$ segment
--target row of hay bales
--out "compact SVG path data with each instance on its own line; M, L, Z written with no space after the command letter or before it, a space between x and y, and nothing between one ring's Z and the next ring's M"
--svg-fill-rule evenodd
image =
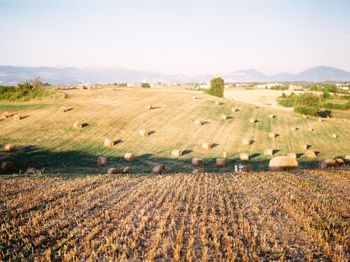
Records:
M18 113L10 113L6 111L7 112L2 113L0 117L0 121L1 120L7 119L12 117L15 121L18 121L24 119L25 117Z
M277 156L272 158L269 163L269 170L273 171L288 170L298 168L297 153L290 153L285 156ZM346 166L350 166L350 155L347 155L343 158L327 159L319 162L319 168L334 168ZM196 174L205 172L204 165L204 160L200 158L192 158L192 165L193 169L192 173ZM112 174L131 174L135 172L131 167L128 166L124 167L112 167L107 170L107 173ZM1 163L0 174L5 174L14 173L16 170L14 163L11 161L5 161ZM215 164L216 168L222 168L228 166L228 160L226 157L226 153L224 153L222 158L217 158ZM165 165L155 165L152 169L152 173L157 174L163 174L167 171ZM108 158L104 156L99 156L96 163L100 166L108 166ZM39 170L31 167L27 167L26 174L42 174L45 170ZM123 157L125 160L130 162L136 160L136 155L133 153L125 153ZM6 144L4 150L6 152L12 152L16 151L16 146L12 144ZM178 149L171 150L171 157L179 157L182 155L182 151ZM244 161L248 161L250 157L248 153L240 153L240 160ZM243 165L241 171L243 172L247 172L251 171L251 167L248 165ZM273 155L272 151L265 153L266 154Z
M277 156L272 158L269 162L269 170L274 171L279 171L296 169L299 165L297 159L297 153L290 153L285 156ZM344 159L340 158L323 160L319 162L319 168L324 168L350 166L350 155L346 155ZM193 158L191 162L193 169L192 173L197 174L205 172L204 165L204 160L200 158ZM134 172L133 168L128 167L125 170L124 167L114 167L107 170L107 174L130 174ZM217 158L214 165L218 168L223 168L228 166L228 159L226 158L226 154L224 154L224 158ZM163 174L167 171L165 165L155 165L152 169L152 174ZM108 166L108 161L107 157L98 157L97 164L101 166ZM249 172L252 170L250 165L247 164L243 165L239 162L241 172ZM135 154L131 153L124 154L124 159L128 161L132 161L136 159ZM241 153L239 158L243 161L249 160L249 155L245 153ZM172 156L179 157L181 154L181 152L172 150ZM128 172L124 171L128 169Z

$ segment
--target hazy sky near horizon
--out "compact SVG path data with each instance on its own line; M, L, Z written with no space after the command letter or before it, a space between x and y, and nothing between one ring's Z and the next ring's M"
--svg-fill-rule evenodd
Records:
M311 66L322 65L334 66L350 71L350 0L342 0L206 0L114 0L85 1L79 0L0 0L0 65L40 66L108 67L117 66L133 69L158 71L164 73L198 74L203 73L226 73L241 69L254 68L268 74L290 71L294 74Z

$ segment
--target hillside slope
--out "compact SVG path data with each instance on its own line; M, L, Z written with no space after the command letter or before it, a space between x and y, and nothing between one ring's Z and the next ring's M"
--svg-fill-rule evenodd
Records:
M14 153L0 152L0 160L13 160L19 169L25 170L29 166L46 169L48 173L103 173L107 169L96 165L97 157L103 155L109 157L110 165L131 165L137 173L144 172L149 173L153 165L160 163L166 164L169 172L191 172L191 157L202 157L205 161L205 168L211 172L217 172L214 159L222 157L225 151L229 160L229 165L220 171L233 171L233 164L239 162L239 152L245 152L251 155L250 164L256 169L266 169L271 156L264 156L264 150L270 148L277 150L276 155L284 155L290 152L303 153L302 145L309 144L313 150L320 152L318 158L310 160L303 156L299 158L302 167L314 167L317 160L349 154L350 136L350 125L348 121L331 119L320 122L313 118L305 119L291 112L280 111L252 106L225 99L219 99L193 91L166 89L121 89L77 90L68 92L68 99L56 101L45 101L22 103L0 104L0 111L18 112L26 118L17 121L12 117L0 121L0 149L7 143L14 143L20 148ZM134 152L138 156L134 162L128 163L122 157L125 152ZM171 152L174 148L184 150L184 155L179 159L171 158ZM103 146L105 137L118 141L112 149ZM86 121L89 125L79 130L74 130L73 123L77 121ZM148 137L139 136L139 128L154 132ZM213 147L209 150L202 149L201 143L212 143ZM208 122L201 126L194 124L197 117ZM63 114L59 109L62 105L73 109ZM254 141L251 145L242 145L242 139L250 139ZM269 138L269 131L279 135L275 138ZM259 121L253 124L248 121L253 117ZM230 108L240 108L239 112L232 112ZM221 114L229 116L227 120L222 119ZM147 105L153 105L154 109L148 110ZM277 117L272 119L268 116L272 113ZM332 138L332 134L338 134L339 138ZM222 105L217 105L214 101L221 101ZM291 127L297 127L298 131L292 131ZM193 99L194 94L198 99ZM313 128L313 133L308 129Z

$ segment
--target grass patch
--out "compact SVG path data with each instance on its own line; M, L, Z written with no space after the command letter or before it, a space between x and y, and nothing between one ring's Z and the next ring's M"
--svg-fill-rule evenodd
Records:
M0 111L16 111L30 109L39 109L44 108L48 106L47 104L9 104L5 103L7 104L0 104Z

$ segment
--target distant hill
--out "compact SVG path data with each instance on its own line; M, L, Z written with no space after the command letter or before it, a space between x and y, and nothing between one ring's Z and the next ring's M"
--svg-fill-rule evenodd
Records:
M89 83L107 83L122 82L135 83L144 81L153 83L158 82L177 82L181 83L188 82L200 82L204 83L214 76L209 74L205 75L188 76L184 75L170 75L159 73L160 72L133 70L119 67L107 68L88 68L82 69L70 67L30 67L8 66L0 66L0 84L13 84L32 79L39 76L43 82L47 82L53 84L66 84ZM350 81L350 72L345 71L337 68L325 66L316 66L308 69L297 74L284 73L268 76L254 69L241 70L222 75L226 82L273 82L296 81L313 81L317 82L330 81Z
M299 81L314 81L318 82L325 81L349 81L350 79L350 72L345 71L337 68L325 66L316 66L318 67L313 67L304 71L300 73L295 76L298 80Z

